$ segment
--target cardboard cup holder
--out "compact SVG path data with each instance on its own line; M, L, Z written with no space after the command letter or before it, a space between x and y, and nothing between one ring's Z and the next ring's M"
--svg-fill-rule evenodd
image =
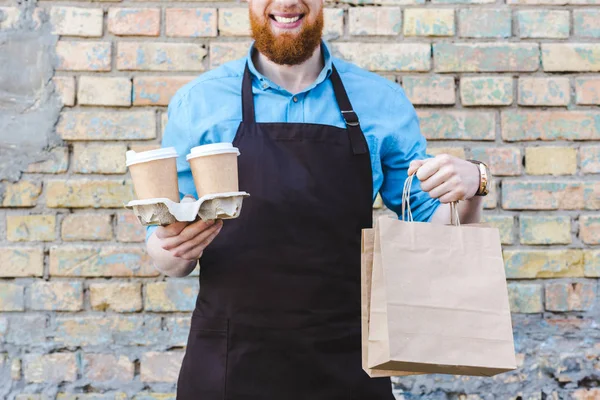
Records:
M200 219L205 221L217 219L232 219L236 218L240 215L243 199L250 195L245 192L228 192L206 195L196 200L187 197L178 203L166 198L157 198L131 201L124 207L131 209L143 226L156 225L167 225L179 221L190 222Z

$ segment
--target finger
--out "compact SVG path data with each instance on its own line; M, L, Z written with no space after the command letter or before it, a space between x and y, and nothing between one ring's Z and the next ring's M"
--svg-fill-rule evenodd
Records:
M423 181L427 179L433 175L438 171L441 166L440 160L438 158L430 159L420 167L416 173L417 178L421 181Z
M449 180L453 175L453 170L450 168L442 167L433 175L427 179L421 181L421 189L427 192L431 191L435 188L441 185L445 182Z
M166 250L171 250L177 247L183 243L188 241L196 237L196 236L209 228L214 225L215 220L206 221L200 220L190 224L186 227L176 236L165 238L161 246Z
M408 171L407 172L408 176L409 176L415 173L417 170L419 168L424 164L426 160L413 160L409 165Z
M187 250L182 249L183 254L182 254L181 258L193 260L193 259L197 259L201 256L203 252L217 236L220 232L223 225L222 221L214 226L215 230L211 229L211 232L204 240L197 242Z
M453 182L449 181L445 181L447 182L444 182L440 185L434 188L428 193L430 197L439 199L443 196L452 191L454 187Z
M201 232L196 236L192 238L169 250L175 257L180 257L191 249L197 246L205 240L212 234L219 229L223 222L218 222L209 228Z
M159 239L163 239L176 236L180 234L183 230L190 222L176 222L165 226L160 226L155 230L156 235Z

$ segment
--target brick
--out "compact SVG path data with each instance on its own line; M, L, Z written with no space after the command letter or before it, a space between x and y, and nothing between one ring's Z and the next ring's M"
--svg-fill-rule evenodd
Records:
M572 277L582 277L584 272L584 261L583 252L578 249L571 249L567 250L504 250L504 256L506 271L506 277L509 279L524 279L547 278Z
M29 315L15 314L10 320L10 325L6 337L6 343L17 346L38 346L42 343L46 343L46 338L47 332L46 327L47 321L47 317L43 315Z
M156 138L156 132L155 113L151 111L119 112L100 111L88 112L67 111L62 113L57 126L57 132L63 140L143 140Z
M4 312L15 311L24 311L25 307L24 298L24 286L7 282L0 282L0 311Z
M584 253L584 265L585 277L600 278L600 250L585 250Z
M10 215L6 217L7 240L15 242L22 241L51 241L55 240L55 233L56 217L52 215Z
M49 270L50 276L104 277L127 277L140 276L144 277L159 276L159 272L154 269L150 258L144 248L105 246L66 246L53 246L50 250L50 265Z
M581 183L568 181L504 181L502 187L502 207L507 210L555 210L559 209L570 210L583 209L585 204L584 197L584 187Z
M416 77L410 77L406 76L402 78L402 85L406 95L412 104L417 105L452 105L456 103L455 88L455 82L453 77L438 76Z
M435 156L442 154L448 154L461 159L466 159L465 151L463 147L434 147L428 146L427 150L427 154Z
M42 190L41 183L23 180L15 183L0 183L0 190L3 189L4 193L0 193L0 199L2 199L2 207L14 208L21 207L33 207L37 205L37 200Z
M417 111L420 123L422 134L429 140L487 140L491 141L495 139L495 131L496 119L494 113L486 112L454 111L433 111L421 109Z
M576 311L588 311L592 306L596 296L596 282L554 282L546 284L545 292L546 302L546 310L559 312Z
M98 311L133 312L140 311L142 307L141 288L141 282L123 283L90 283L90 302L93 310Z
M481 222L488 224L498 229L500 234L501 243L504 245L509 245L514 243L514 236L513 232L514 224L514 220L513 216L499 215L487 215L483 214Z
M52 7L50 11L50 21L52 25L52 33L56 35L65 36L100 37L103 35L103 10L99 8L61 7Z
M4 30L8 30L17 27L19 21L20 15L20 10L16 7L0 7L0 31Z
M526 152L525 161L527 174L534 175L571 175L576 173L577 165L577 149L570 147L551 146L553 147L530 147L526 148Z
M432 0L433 5L434 4L484 4L495 3L495 1L493 0Z
M437 43L432 46L435 63L435 72L530 72L537 71L539 67L539 49L537 44L533 43L481 43L477 44L467 43Z
M120 208L129 201L134 198L133 187L130 181L116 180L94 180L83 179L79 180L52 180L47 182L47 207L54 208Z
M217 28L217 9L213 8L168 8L166 11L166 35L170 37L216 37L218 33Z
M562 140L596 140L600 134L600 112L586 111L554 111L550 112L538 111L503 111L501 117L502 137L505 141Z
M469 78L465 77L460 79L460 85L461 101L464 106L491 106L510 105L513 101L513 81L511 77L475 77Z
M101 346L106 347L113 344L130 346L137 345L153 345L163 343L165 339L161 329L161 318L153 316L135 315L124 316L120 315L106 316L67 316L56 316L53 334L55 344L66 346Z
M151 393L147 392L149 393L139 393L135 395L132 399L133 400L176 400L176 393Z
M517 4L540 5L574 5L593 4L597 4L597 0L507 0L507 4Z
M543 288L541 284L518 283L508 283L508 292L510 309L512 313L540 313L544 311L543 298Z
M595 245L600 244L600 215L588 215L579 217L579 236L582 241L587 244L591 245Z
M585 183L584 188L584 199L585 209L590 210L600 210L600 181L590 181Z
M43 260L43 249L34 247L10 247L2 246L0 249L0 277L39 277L43 276L44 263Z
M183 352L147 352L142 354L140 365L140 380L143 382L161 382L176 383L178 378L179 372L184 354Z
M73 172L84 174L90 174L94 173L105 174L122 174L126 172L126 159L125 154L127 150L127 146L123 143L111 144L87 143L75 143L73 146Z
M511 37L512 33L512 18L510 9L467 8L460 10L458 15L459 21L459 32L461 37L476 38L504 38Z
M544 71L551 72L600 72L600 44L592 43L544 43L541 45L542 55L542 63Z
M536 216L520 215L520 239L521 244L536 245L565 244L571 244L571 220L569 216Z
M570 398L573 400L594 400L600 398L600 389L578 389L573 391Z
M490 168L490 172L495 176L517 176L522 174L522 160L521 149L514 147L495 147L475 147L471 149L471 154L470 158L484 162Z
M24 360L24 377L26 382L31 383L59 384L63 382L74 382L77 378L77 363L75 353L53 353L51 354L25 354L23 358Z
M83 309L83 286L81 282L73 282L51 281L49 282L39 281L33 283L30 288L30 304L32 310L47 311L78 311Z
M519 78L518 91L518 101L519 105L530 106L567 106L570 102L570 83L568 78L555 77L551 78Z
M111 71L111 61L112 55L110 42L83 41L59 41L56 46L56 51L58 63L56 69L64 71Z
M34 163L29 164L26 172L31 173L36 173L59 174L67 171L69 163L69 151L68 147L55 147L44 152L43 155L44 159Z
M428 71L431 69L430 48L430 44L420 43L362 43L359 45L356 43L333 43L332 48L334 55L356 64L360 67L373 71ZM356 52L357 46L360 46L361 52Z
M76 393L78 394L64 393L58 393L55 400L128 400L127 394L123 392L111 392L113 393L99 394L101 393L84 394Z
M570 25L570 20L569 11L565 10L519 10L517 13L517 21L519 29L519 38L547 38L564 39L569 37Z
M17 358L12 360L10 370L11 368L11 379L14 380L21 380L22 362L20 361L22 360Z
M600 105L600 78L575 78L576 103L582 105Z
M218 24L219 36L250 36L250 27L248 7L241 8L220 8L218 11Z
M600 38L600 24L597 22L600 21L600 10L588 8L589 9L577 9L573 11L574 31L574 35L581 37Z
M180 88L194 79L194 76L145 76L141 77L134 77L134 85L133 104L139 106L153 105L156 106L168 106L172 97Z
M161 71L204 71L205 67L203 61L208 52L201 44L187 43L129 42L119 42L117 46L117 69L122 70Z
M161 282L147 283L145 288L144 307L146 311L166 312L177 311L193 311L198 293L199 289L198 281L195 279L180 280L169 280L165 282Z
M160 36L160 16L161 10L158 8L110 8L108 11L108 31L113 34L119 36Z
M79 80L77 99L80 105L107 106L131 106L132 81L128 78L122 77L110 77L82 76Z
M74 241L85 240L92 241L111 240L113 236L112 233L111 216L107 214L86 214L77 213L66 215L62 221L61 228L61 236L64 241Z
M403 32L405 36L453 36L455 32L454 19L454 10L450 9L413 8L409 8L404 10L404 23Z
M371 35L399 35L402 23L401 12L400 7L362 7L358 8L349 8L349 33L354 36Z
M116 356L112 354L85 354L83 357L83 363L84 377L89 380L95 382L107 382L124 384L132 381L134 376L134 365L127 356L123 355Z
M233 42L229 43L223 42L220 43L216 42L210 43L210 68L213 69L230 61L238 59L246 56L249 50L250 42Z
M66 106L75 106L75 77L70 77L62 76L56 77L56 76L52 78L52 80L55 86L55 90L58 95L60 99L62 104Z
M119 242L144 242L146 235L146 229L132 212L128 211L128 212L117 214L116 236Z
M190 331L190 326L191 322L189 317L166 317L165 322L166 328L168 332L168 341L165 345L173 347L183 347L187 345L188 336Z
M324 8L324 21L323 38L326 40L331 40L343 36L344 32L344 10L339 8Z

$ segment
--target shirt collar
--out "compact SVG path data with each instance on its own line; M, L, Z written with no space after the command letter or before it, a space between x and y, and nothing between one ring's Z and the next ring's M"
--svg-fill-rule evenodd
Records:
M256 78L255 83L258 83L259 89L265 90L269 88L287 92L287 90L274 83L256 69L252 59L252 55L255 49L253 41L248 52L247 57L248 66L251 74ZM324 59L324 66L314 83L305 89L304 92L308 91L315 87L327 79L328 79L332 71L332 65L333 65L331 53L329 47L325 41L321 40L321 47Z

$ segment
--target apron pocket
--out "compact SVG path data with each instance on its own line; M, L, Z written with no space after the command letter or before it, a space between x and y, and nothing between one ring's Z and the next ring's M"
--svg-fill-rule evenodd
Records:
M193 314L191 322L191 326L185 355L183 360L178 382L177 395L178 400L206 398L218 400L225 398L225 377L227 365L227 349L228 323L226 319L207 318Z

